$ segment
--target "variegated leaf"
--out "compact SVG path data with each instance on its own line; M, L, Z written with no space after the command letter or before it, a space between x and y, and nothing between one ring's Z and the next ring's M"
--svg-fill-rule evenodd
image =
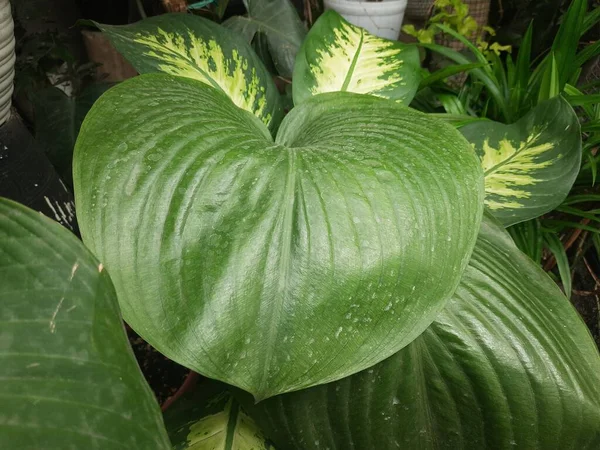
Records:
M275 450L255 423L246 413L236 400L232 398L226 386L220 383L211 382L202 385L176 402L165 414L165 423L175 450Z
M271 76L255 53L244 39L215 23L197 16L181 14L167 14L147 19L128 26L115 26L96 24L108 37L115 46L131 63L141 73L163 72L173 75L196 79L223 91L237 106L254 114L271 129L276 129L282 118L282 111L279 100L279 95Z
M578 174L581 160L581 140L580 127L577 116L568 103L560 96L541 104L520 120L512 125L506 125L495 122L478 122L467 125L460 130L472 145L480 158L485 173L486 205L503 224L507 226L539 216L557 207L568 194Z
M420 66L418 51L416 47L377 37L360 28L349 23L333 10L329 10L319 18L308 34L298 54L294 71L293 95L295 104L300 104L312 95L326 92L345 91L378 96L395 100L408 104L416 93L420 79L419 70Z

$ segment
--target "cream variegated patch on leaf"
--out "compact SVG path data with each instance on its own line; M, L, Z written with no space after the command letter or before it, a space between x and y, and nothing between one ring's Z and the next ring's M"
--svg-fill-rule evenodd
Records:
M196 79L221 90L239 107L254 114L266 125L273 130L277 127L282 117L279 95L270 75L249 45L240 37L213 22L193 15L169 14L147 19L131 25L123 26L97 25L108 37L115 46L131 63L140 73L163 72L172 75Z
M578 174L581 160L581 143L580 128L577 116L568 103L561 97L557 97L538 106L518 122L509 125L493 122L479 122L470 124L462 128L461 132L473 146L481 161L485 176L486 205L503 224L507 226L539 216L557 207L568 194Z
M186 394L165 412L165 423L174 449L185 450L275 450L253 420L249 417L241 406L231 395L225 385L213 382L209 384L205 383L200 387Z
M309 32L297 57L294 72L293 95L295 104L300 104L311 96L326 92L344 91L378 96L395 100L408 104L414 96L420 82L418 49L412 46L374 36L362 28L350 24L334 11L330 10L322 15Z

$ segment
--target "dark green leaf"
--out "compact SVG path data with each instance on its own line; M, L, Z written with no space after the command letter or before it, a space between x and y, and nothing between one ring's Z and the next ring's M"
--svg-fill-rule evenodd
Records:
M106 271L68 230L34 211L7 200L0 199L0 361L0 400L3 406L0 421L0 448L17 450L32 449L56 450L71 449L166 449L170 447L156 400L142 375L129 346L112 285Z
M238 16L233 17L224 22L223 26L244 37L248 43L252 41L257 32L263 32L267 38L270 52L278 72L282 76L288 78L292 77L296 55L306 35L306 30L293 4L288 0L246 0L246 4L248 13L246 17Z
M600 356L587 328L575 310L550 278L532 261L516 249L510 238L500 226L485 219L468 268L451 302L427 331L399 353L372 368L337 382L273 398L254 406L249 404L249 412L281 449L349 449L372 450L418 449L436 450L525 449L561 450L569 448L581 450L600 448Z
M74 147L79 130L85 116L99 96L107 90L110 85L98 84L89 87L76 97L67 96L63 91L55 87L48 88L37 92L34 98L34 108L36 117L35 124L35 138L47 152L48 157L61 177L67 184L72 185L72 160Z
M540 265L543 248L543 237L539 220L537 219L538 218L519 223L508 228L507 230L518 248L535 262Z
M545 233L544 238L547 247L553 255L556 261L565 294L570 299L572 289L571 270L568 258L564 246L556 234L552 233Z
M551 99L560 95L562 88L560 80L559 66L552 52L549 57L549 64L547 64L542 77L540 88L538 94L538 104L540 104L547 100Z
M481 63L473 63L471 64L465 64L451 65L437 71L429 75L421 81L419 89L422 89L440 81L447 79L449 77L462 73L467 73L474 69L480 68L485 65Z
M573 0L568 10L562 18L562 22L554 40L550 58L555 58L558 77L559 92L570 79L572 71L576 70L575 60L580 38L580 34L585 26L585 20L588 4L588 0Z
M170 358L201 373L248 390L260 398L340 378L379 362L410 342L428 326L454 290L475 240L483 199L482 171L474 154L455 128L386 99L350 93L321 94L294 109L285 119L274 142L258 119L229 103L220 91L191 79L155 74L134 78L112 89L99 100L85 120L76 148L74 174L77 207L83 239L111 271L125 318L139 334Z

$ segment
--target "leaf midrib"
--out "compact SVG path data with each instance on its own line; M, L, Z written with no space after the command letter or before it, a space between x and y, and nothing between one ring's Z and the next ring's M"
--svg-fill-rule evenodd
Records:
M484 178L491 174L498 171L498 169L510 163L514 159L521 155L521 154L530 148L536 141L532 141L518 150L507 158L492 167L484 172Z
M364 32L361 31L360 38L357 48L343 83L340 90L344 92L347 91L348 86L353 76L362 47L364 39Z
M275 298L277 302L271 310L267 332L267 339L268 345L266 346L263 367L263 373L260 382L258 391L255 395L255 397L265 398L264 395L269 389L268 384L268 376L275 346L275 339L278 333L279 318L285 298L285 292L289 283L290 271L290 260L292 240L294 204L295 200L296 170L296 153L294 148L287 147L288 155L288 171L286 179L284 198L284 214L282 226L282 239L279 270L277 276L279 281Z

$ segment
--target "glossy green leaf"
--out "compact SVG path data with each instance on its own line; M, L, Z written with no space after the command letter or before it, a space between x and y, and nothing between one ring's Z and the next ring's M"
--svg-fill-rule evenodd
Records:
M334 383L276 397L254 406L250 403L248 411L280 449L345 449L376 450L409 449L529 449L560 450L570 448L579 450L600 448L600 356L591 335L575 310L553 282L538 266L517 250L507 233L496 223L485 218L470 264L452 300L430 328L406 348L387 360L365 371Z
M270 53L278 73L282 76L288 78L292 77L296 55L306 35L306 30L298 15L294 5L288 0L245 0L248 16L235 16L224 22L223 26L245 37L247 42L251 42L257 33L263 33L266 37Z
M516 246L536 263L541 265L542 254L544 245L544 241L541 227L540 220L536 218L516 224L507 228L507 230L511 236Z
M333 10L327 10L316 22L307 36L297 57L294 73L293 94L295 104L300 104L316 94L341 91L368 94L391 99L408 104L416 94L420 81L420 66L418 48L382 38L369 34L365 29L352 25Z
M113 44L136 69L140 73L162 72L173 75L195 79L221 90L239 107L254 114L271 129L276 129L282 117L278 91L270 75L248 43L234 33L211 21L197 16L185 14L165 14L125 26L97 25L107 36Z
M503 224L507 226L542 215L558 206L567 196L578 174L581 161L581 134L578 118L568 103L561 96L541 104L519 121L511 125L505 125L495 122L481 122L473 123L461 128L461 132L472 144L481 160L485 175L486 205Z
M143 338L170 358L205 375L240 387L261 398L337 379L379 362L410 342L427 327L455 289L475 240L483 204L483 175L477 159L462 136L450 126L386 99L347 93L323 94L295 109L284 120L275 141L252 115L232 106L219 91L193 80L162 75L145 75L121 84L103 96L86 118L76 148L74 171L77 210L84 241L111 271L125 318Z
M0 401L3 407L0 416L0 448L17 450L26 449L169 449L170 445L164 428L160 411L152 392L144 380L128 343L113 288L107 273L75 236L58 224L23 206L0 198Z
M201 384L193 391L183 397L167 410L165 414L165 422L174 450L275 450L257 426L240 405L236 399L232 398L226 386L215 382Z

